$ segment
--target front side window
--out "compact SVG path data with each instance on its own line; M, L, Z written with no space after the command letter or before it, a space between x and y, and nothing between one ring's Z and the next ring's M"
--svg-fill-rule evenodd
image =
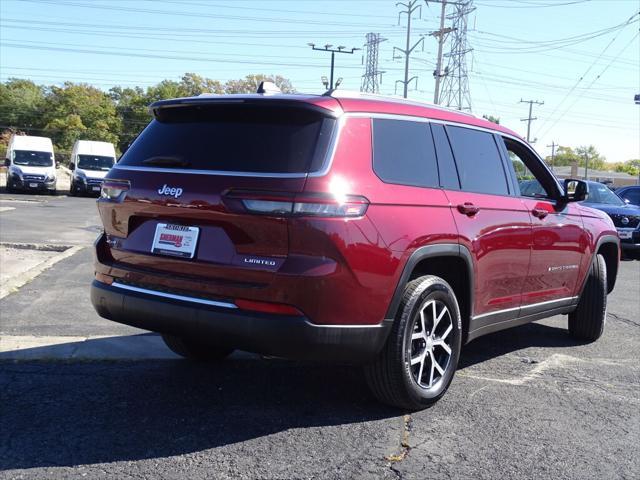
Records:
M436 188L439 186L438 171L434 146L431 130L428 123L412 121L388 119L373 119L373 167L376 174L380 179L387 183Z
M40 167L48 167L53 165L53 155L49 152L36 151L18 150L14 151L13 163L16 165Z
M462 190L473 192L500 195L509 195L509 190L503 164L497 145L491 133L463 127L448 126L447 131L456 162Z
M108 171L114 164L116 160L112 157L107 156L103 156L89 155L79 154L77 167L80 169L89 170L95 170Z
M521 196L536 198L552 198L553 186L554 181L550 179L551 175L544 167L539 159L526 147L522 144L510 138L504 137L502 139L517 181Z

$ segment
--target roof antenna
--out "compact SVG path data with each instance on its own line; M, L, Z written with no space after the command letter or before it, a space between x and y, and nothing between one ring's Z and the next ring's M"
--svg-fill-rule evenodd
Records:
M262 81L259 86L257 90L258 95L259 94L277 94L282 93L282 92L278 86L274 83L270 81Z

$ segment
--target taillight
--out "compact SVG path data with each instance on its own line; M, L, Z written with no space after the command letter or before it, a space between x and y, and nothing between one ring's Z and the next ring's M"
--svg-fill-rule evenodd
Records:
M130 184L128 181L114 180L107 180L102 183L101 190L101 198L106 200L115 202L119 202L123 201L127 191L130 189Z
M297 216L336 217L359 217L364 215L370 202L365 197L356 195L344 195L336 196L331 194L315 193L290 194L286 193L264 192L233 190L225 195L225 204L235 211L242 210L249 213L273 216L288 217Z

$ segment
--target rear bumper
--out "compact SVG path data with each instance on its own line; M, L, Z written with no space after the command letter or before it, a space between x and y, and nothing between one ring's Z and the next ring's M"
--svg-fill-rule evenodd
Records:
M193 338L246 351L294 359L315 360L330 362L365 362L373 360L386 341L392 322L387 320L377 325L355 326L315 325L302 316L281 316L201 304L186 300L172 299L150 293L135 292L93 280L91 291L91 299L94 307L100 316L117 322L152 331Z

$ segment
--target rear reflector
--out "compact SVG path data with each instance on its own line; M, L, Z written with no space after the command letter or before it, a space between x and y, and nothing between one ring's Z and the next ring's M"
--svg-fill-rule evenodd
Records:
M290 305L266 302L237 299L236 298L235 303L240 309L261 312L266 313L287 315L300 316L304 315L298 309Z
M296 216L339 217L359 217L364 215L369 204L368 200L364 196L350 195L342 195L338 197L330 194L308 193L294 195L286 193L245 191L235 190L225 194L226 204L233 210L239 209L249 213L283 217Z

